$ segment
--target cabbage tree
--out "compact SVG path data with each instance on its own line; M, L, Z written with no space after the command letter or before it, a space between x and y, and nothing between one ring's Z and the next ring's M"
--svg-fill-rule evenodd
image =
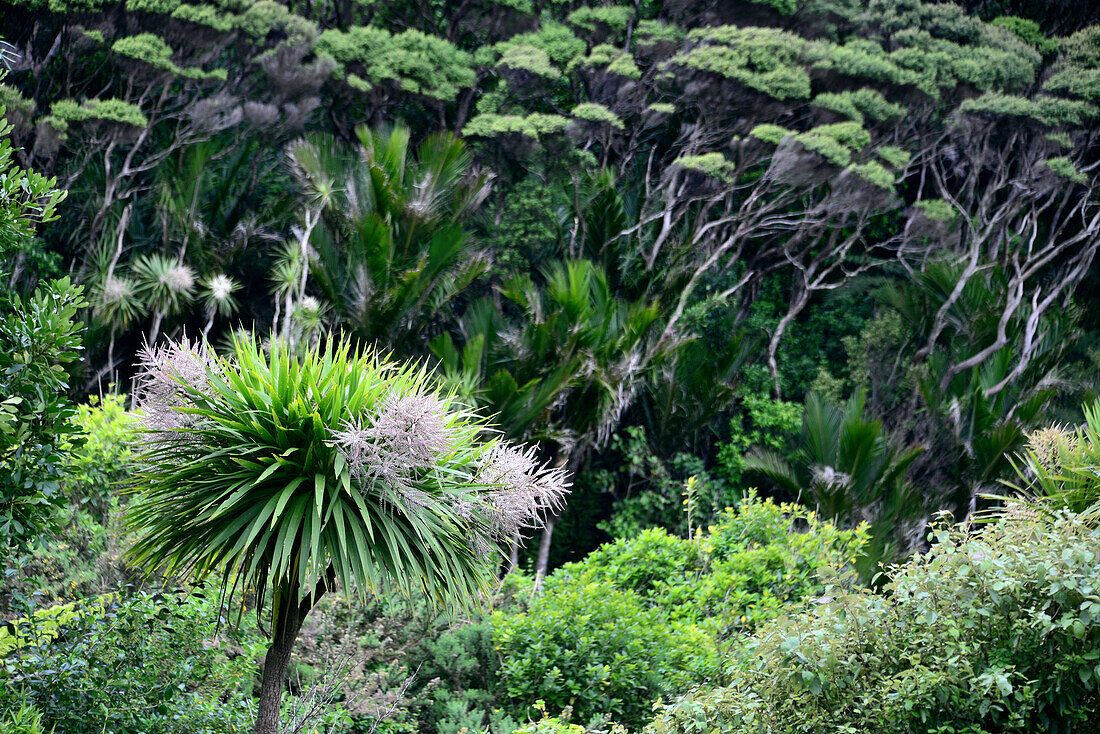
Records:
M146 351L134 401L143 411L147 440L142 465L135 478L126 525L138 535L130 556L146 569L198 582L214 573L230 593L255 592L258 612L270 608L271 642L265 663L255 733L278 732L282 687L293 644L303 621L324 594L337 591L363 597L387 582L405 591L419 590L439 604L468 604L491 579L490 551L561 502L566 486L563 472L535 465L532 452L488 438L488 423L433 387L430 374L418 367L394 363L330 340L299 356L278 342L266 351L248 341L236 340L231 358L216 357L206 346L174 343Z

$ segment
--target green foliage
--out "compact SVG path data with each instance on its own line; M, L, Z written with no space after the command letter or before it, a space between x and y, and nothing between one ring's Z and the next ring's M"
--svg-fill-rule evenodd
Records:
M895 169L902 169L908 164L912 157L910 153L904 149L893 146L888 146L884 145L877 148L876 153L882 160Z
M892 191L897 176L876 161L869 161L865 163L850 165L846 170L856 175L874 185L882 189Z
M569 124L569 119L560 115L533 113L527 116L513 115L481 114L472 119L464 128L465 136L491 138L511 134L519 134L536 140L544 135L551 135L563 132Z
M17 88L8 84L0 83L0 118L6 118L11 127L6 126L0 121L0 138L5 138L0 144L4 150L10 150L10 141L6 140L12 128L22 129L28 125L36 107L34 101L23 96ZM0 170L6 170L10 165L9 154L0 152Z
M224 81L228 75L225 69L219 69L209 72L196 68L181 68L171 61L173 50L163 39L153 33L145 33L121 38L112 45L112 49L115 53L141 61L158 70L195 79L215 79ZM53 115L58 115L57 111L53 110Z
M146 12L170 15L181 4L180 0L127 0L126 5L127 10L135 12Z
M655 453L642 426L628 426L611 440L611 446L618 461L608 469L592 472L586 479L616 497L612 516L597 526L616 539L632 538L648 528L658 527L679 534L689 533L689 528L713 521L724 509L741 501L744 494L741 487L730 483L717 471L710 471L699 457L679 451L666 461ZM690 508L683 503L686 482L692 482L692 500Z
M0 432L0 556L23 549L51 524L55 508L63 502L61 483L67 458L67 439L76 431L70 420L75 410L67 399L68 381L66 366L79 359L82 347L78 310L85 305L81 289L66 278L39 287L25 302L17 297L8 303L0 322Z
M605 5L593 7L581 7L569 14L567 18L568 23L591 33L597 31L600 26L605 27L614 34L625 32L628 24L634 15L634 11L628 6Z
M688 40L698 45L677 57L676 62L690 69L718 74L778 100L795 99L806 99L810 97L810 76L797 62L807 43L797 35L771 28L740 28L735 25L696 29L688 33Z
M914 202L914 206L920 210L923 216L931 220L941 222L951 222L955 220L958 215L957 210L948 202L941 199L922 199Z
M778 125L767 123L753 128L749 134L754 137L762 141L773 145L777 145L787 136L792 134L792 131Z
M28 618L10 620L0 632L0 658L4 658L30 645L44 647L61 635L67 625L83 616L101 617L105 615L107 607L115 601L111 595L105 595L89 602L75 602L38 609Z
M597 103L584 103L573 108L570 114L575 118L586 121L603 125L608 125L613 128L619 130L624 129L624 125L621 119L605 106Z
M50 114L44 121L63 135L72 123L85 122L109 122L141 128L147 127L149 123L148 119L141 111L140 106L118 99L90 99L81 104L73 100L62 100L51 104Z
M635 30L635 42L641 47L652 46L661 43L677 43L685 37L685 32L677 26L660 20L648 19L640 19L637 24Z
M714 643L694 625L669 621L660 611L648 608L636 594L599 583L562 583L557 574L547 579L545 593L533 599L526 613L494 616L494 642L502 655L501 672L503 690L521 713L532 700L545 699L550 710L559 711L570 705L583 722L603 715L633 727L647 720L653 699L685 689L689 683L705 678L715 658Z
M648 605L667 612L672 619L692 621L722 640L739 635L780 614L784 608L821 590L820 570L851 565L868 540L864 528L841 529L801 506L761 500L750 492L742 502L719 513L706 532L699 530L694 537L681 538L653 528L630 539L622 539L600 547L580 562L566 565L559 573L571 575L576 583L609 583L619 589L639 594Z
M124 410L122 397L107 394L101 403L93 396L89 403L78 405L71 421L76 428L64 457L62 484L66 501L56 512L56 520L26 555L6 570L0 585L0 606L17 608L24 599L38 598L57 601L87 598L115 588L124 571L117 562L117 548L125 542L112 526L117 508L118 483L127 476L131 467L131 446L136 437L136 417Z
M503 68L524 71L551 80L559 79L563 74L551 63L549 56L544 50L535 46L524 44L509 44L496 65Z
M978 98L964 101L959 108L960 114L975 114L984 113L1007 117L1013 117L1030 119L1049 126L1079 126L1095 118L1100 112L1096 106L1084 101L1044 96L1031 99L994 92L989 92Z
M870 145L871 139L870 133L857 122L843 122L818 126L806 132L794 135L794 139L809 150L820 155L834 165L844 167L851 161L852 153L857 152ZM876 185L880 185L880 180L871 179Z
M576 37L566 25L552 21L542 22L537 30L527 33L517 34L502 44L498 44L496 48L498 52L503 52L509 46L513 44L525 44L543 50L554 64L564 67L587 50L587 44L582 40Z
M412 29L396 34L371 26L354 26L345 31L330 29L321 33L316 44L317 53L333 58L337 63L339 76L351 78L351 73L372 87L383 82L394 82L402 90L443 102L454 101L461 88L472 84L477 76L471 66L472 56L443 39Z
M1073 311L1046 312L1038 319L1045 336L1033 345L1033 351L1027 363L1013 367L1028 316L1018 310L1005 318L999 305L1005 302L1007 282L1001 269L995 267L965 279L961 263L931 264L904 285L895 285L880 292L881 299L901 316L901 355L910 354L926 342L936 314L942 310L947 320L936 349L922 365L906 365L904 356L871 370L869 395L874 395L888 379L900 374L910 378L925 409L919 421L928 421L917 430L930 437L929 458L933 460L938 483L960 517L971 510L977 494L988 493L1012 473L1010 457L1022 448L1028 432L1045 420L1042 414L1054 395L1049 380L1073 340ZM967 369L951 368L978 353L986 357ZM889 401L878 410L898 410Z
M308 198L319 210L320 223L310 232L311 257L310 274L317 289L335 313L335 321L364 342L395 350L406 356L419 356L440 321L451 317L451 308L488 266L487 257L475 243L466 224L488 194L488 178L472 169L472 155L464 142L447 134L432 135L413 149L408 127L374 129L358 128L359 147L346 148L323 136L295 143L290 155Z
M866 540L862 530L841 531L797 507L748 498L736 509L727 509L708 531L684 540L660 530L647 530L634 538L605 545L579 563L567 564L549 577L524 610L499 612L494 615L494 642L502 653L500 674L506 695L518 706L542 698L551 712L570 706L580 720L589 721L602 713L632 729L648 720L652 700L683 693L689 685L715 680L720 642L777 616L789 605L821 591L818 570L850 563Z
M212 29L212 30L225 33L232 31L235 24L235 19L231 14L219 12L213 5L193 5L184 3L179 5L171 14L172 18Z
M698 155L680 157L673 163L683 168L699 171L705 175L726 183L732 183L735 167L722 153L712 152Z
M745 459L751 449L760 448L785 454L791 450L793 438L801 424L803 409L798 403L780 401L766 395L747 394L741 397L742 414L731 419L729 439L719 448L718 463L729 482L735 486L741 485L746 466Z
M1085 512L1100 502L1100 475L1096 472L1100 465L1100 402L1083 408L1085 423L1073 430L1055 425L1029 433L1025 452L1020 456L1016 482L1005 481L1007 485L1025 496L1049 501L1053 507L1079 513Z
M624 410L624 397L637 388L643 377L637 359L647 350L659 313L654 303L620 297L612 288L610 272L592 261L582 259L549 262L537 280L526 273L507 280L499 289L499 296L510 305L508 311L498 310L488 298L474 305L463 324L465 341L460 350L447 333L430 344L447 380L492 415L506 436L519 440L544 442L544 450L565 460L606 442Z
M1026 43L1034 47L1045 55L1058 51L1058 42L1045 36L1039 24L1033 20L1012 16L1000 16L990 21L991 25L1002 27L1008 30Z
M117 492L117 483L124 479L132 461L133 446L137 438L139 418L125 409L124 396L107 394L102 399L92 396L87 403L78 405L72 420L79 429L80 443L71 450L65 483L70 503L81 509L89 510L102 524L106 523L112 497Z
M9 734L45 734L42 725L42 718L40 713L32 706L23 701L18 710L6 711L0 719L0 727Z
M1075 183L1082 184L1086 183L1088 179L1087 175L1079 170L1072 160L1064 156L1057 157L1046 159L1046 166L1052 171L1058 175Z
M0 92L3 96L0 100L0 258L6 258L25 247L38 226L52 221L56 216L56 207L65 197L65 192L56 188L56 180L16 165L14 159L16 151L9 138L14 126L2 117L10 108L11 112L27 115L33 104L28 100L23 100L14 89L5 85L0 85Z
M11 711L30 706L41 715L42 730L88 734L104 732L164 732L168 734L228 734L246 730L249 725L249 698L254 656L261 652L261 639L255 628L246 626L234 632L226 628L227 611L197 591L189 595L139 592L71 606L60 614L37 615L21 621L19 629L34 627L34 642L9 652L0 662L0 710Z
M923 450L919 448L900 450L893 446L881 422L864 417L864 395L858 392L843 406L830 402L815 393L808 394L802 416L802 431L793 466L772 449L757 449L746 458L745 470L764 476L791 495L801 497L822 516L844 527L853 527L869 519L871 539L859 566L867 579L873 576L880 561L890 561L902 551L909 551L909 543L903 536L915 526L920 533L926 516L921 500L906 477L906 471Z
M890 102L878 90L863 88L858 90L835 93L822 93L813 98L813 104L850 117L853 121L862 125L866 118L877 121L889 121L903 116L907 109L902 105Z
M565 224L562 219L570 204L567 189L549 177L532 174L508 188L495 206L492 226L486 227L479 235L493 253L493 269L504 277L538 268L553 258L560 256Z
M352 664L346 679L338 682L344 697L343 706L353 721L351 732L367 732L373 729L389 734L414 731L431 731L443 734L457 734L462 728L509 732L516 726L495 706L497 662L487 610L462 619L435 611L430 600L418 593L407 597L387 588L365 601L350 602L340 597L326 597L312 613L298 642L295 662L304 679L322 672L331 661L350 657ZM514 592L514 584L508 582L501 594ZM493 604L501 603L494 595Z
M516 729L516 734L583 734L587 731L586 727L570 722L572 712L571 707L565 708L559 716L550 716L548 712L544 701L538 699L533 706L540 714L540 720Z
M1007 517L971 536L964 529L938 529L932 551L893 571L884 595L847 592L838 586L828 590L811 609L768 625L728 659L729 686L692 695L665 709L650 728L657 734L714 729L731 732L779 731L1021 732L1086 729L1097 715L1095 692L1100 673L1100 609L1089 591L1098 583L1097 529L1088 519L1061 512L1050 518L1010 509Z
M1097 102L1100 98L1100 69L1067 68L1052 75L1045 81L1043 86L1045 90L1053 93L1074 95L1090 102Z
M284 34L289 45L297 47L307 45L316 39L318 32L317 25L312 21L290 12L286 6L273 0L258 0L243 6L243 11L235 20L236 27L253 38L263 40L270 34Z
M570 66L591 69L604 67L608 73L632 79L638 79L642 78L642 72L632 56L609 44L601 44L594 47L588 56L574 58Z

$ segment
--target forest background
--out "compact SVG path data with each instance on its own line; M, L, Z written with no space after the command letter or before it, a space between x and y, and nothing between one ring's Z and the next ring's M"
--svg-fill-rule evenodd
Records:
M4 238L6 298L54 299L83 330L83 358L66 327L46 359L66 368L55 392L82 409L60 408L35 430L85 477L17 487L5 501L66 508L79 539L43 520L14 533L53 533L51 551L28 555L4 592L8 604L38 584L62 601L102 593L127 576L108 543L130 426L114 393L128 393L141 345L190 335L224 346L243 334L309 348L332 329L405 360L420 360L516 440L538 443L542 460L569 469L574 486L566 508L509 561L540 578L614 540L627 543L649 527L680 537L756 507L752 493L814 509L837 533L868 533L856 565L869 582L879 565L927 548L929 522L941 510L961 521L990 506L1037 428L1081 421L1080 405L1093 401L1100 335L1094 325L1100 221L1094 181L1100 166L1100 12L1089 2L982 1L953 5L900 0L790 0L597 3L517 0L184 3L171 0L3 2L0 96L12 146L4 162L51 178L66 195L40 225ZM452 706L485 723L492 714L474 694L461 701L432 699L434 721L453 721ZM34 330L6 329L7 359L34 343ZM587 711L641 722L644 714L594 702ZM382 627L417 611L385 609L368 619ZM405 695L373 669L380 700ZM66 448L63 426L84 425L85 442ZM528 706L543 691L508 690Z

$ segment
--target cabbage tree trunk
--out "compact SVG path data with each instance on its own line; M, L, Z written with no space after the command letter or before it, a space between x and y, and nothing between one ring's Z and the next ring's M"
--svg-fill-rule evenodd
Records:
M325 578L319 581L313 593L298 601L298 587L296 583L278 590L272 600L273 605L271 643L265 657L257 716L253 730L254 734L279 734L282 697L285 679L294 645L305 618L327 590L335 586L335 569L330 566Z

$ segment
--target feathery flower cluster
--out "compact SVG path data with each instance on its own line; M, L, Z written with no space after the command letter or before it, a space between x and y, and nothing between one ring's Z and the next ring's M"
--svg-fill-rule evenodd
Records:
M1072 431L1057 425L1039 429L1027 435L1029 449L1033 452L1038 463L1049 472L1054 473L1061 471L1060 458L1063 453L1074 453L1078 447L1077 435Z
M166 286L170 292L177 294L188 293L193 290L195 282L194 270L185 264L175 264L162 274L159 278L160 283Z
M193 404L184 388L184 384L203 391L209 383L209 371L220 371L217 361L205 343L191 343L185 336L179 343L170 341L160 346L146 345L141 352L139 373L135 376L134 405L143 412L142 420L154 441L177 440L186 436L178 432L193 425L192 417L178 409Z
M106 305L113 305L133 298L135 294L135 288L133 283L130 279L116 276L112 276L105 279L102 285L101 292L101 300Z
M525 528L532 527L542 512L561 509L570 485L564 468L537 464L536 445L525 450L521 447L498 443L486 453L479 471L478 484L486 487L481 498L489 511L488 519L491 532L496 539L513 539Z
M432 395L404 395L385 400L367 423L346 425L332 434L337 448L344 457L355 480L360 487L375 494L383 505L400 506L409 514L441 499L430 496L420 488L420 479L454 449L453 429L447 422L447 405ZM514 539L523 529L534 526L542 512L561 507L569 486L564 468L541 467L536 460L536 447L522 448L498 442L485 451L473 477L471 491L445 498L455 516L469 524L471 546L479 553L486 553L497 541Z
M812 481L816 484L831 488L839 488L851 485L851 477L846 473L837 471L834 467L823 465L816 465L811 469Z
M217 274L210 278L208 285L210 290L211 296L215 301L223 302L230 298L237 286L231 278L224 274Z
M419 476L436 465L438 456L448 453L452 446L451 430L446 422L446 406L436 397L429 395L403 395L385 400L366 425L348 424L341 430L333 433L338 450L343 454L353 475L360 484L374 491L381 482L380 497L385 501L399 500L409 512L424 505L430 500L416 485Z

